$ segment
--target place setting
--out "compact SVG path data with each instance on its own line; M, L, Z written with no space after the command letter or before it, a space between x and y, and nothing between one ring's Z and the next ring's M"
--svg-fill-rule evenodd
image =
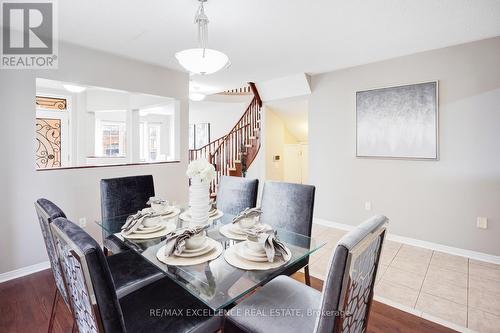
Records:
M251 229L255 231L259 231L272 230L271 226L259 222L259 218L262 212L260 208L247 208L239 214L233 218L232 223L224 225L220 227L219 232L224 236L230 239L243 241L247 239L247 234L246 230Z
M243 241L235 244L227 249L224 254L225 260L231 265L238 268L246 270L265 270L277 268L287 263L291 258L291 252L284 243L279 240L277 233L271 226L259 223L259 218L262 212L259 208L247 208L233 219L232 223L224 226L219 229L220 233L229 238Z
M139 240L156 238L165 236L176 228L176 224L169 221L180 213L180 208L173 206L169 206L168 201L155 197L151 197L147 203L150 207L145 208L132 215L128 216L124 225L122 226L120 235L127 239Z
M197 265L215 259L220 256L223 251L222 244L207 236L205 230L209 227L209 223L204 225L192 226L178 229L167 234L165 244L158 250L156 255L158 260L168 265L182 266Z

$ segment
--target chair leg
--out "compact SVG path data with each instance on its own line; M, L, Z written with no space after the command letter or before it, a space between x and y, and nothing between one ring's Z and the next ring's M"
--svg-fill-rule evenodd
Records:
M311 286L310 275L309 271L309 267L308 265L304 267L304 270L305 282L307 286Z
M52 304L51 312L50 316L48 329L48 333L51 333L53 330L53 325L57 307L57 305L59 298L59 293L57 288L55 288L55 292L54 297Z

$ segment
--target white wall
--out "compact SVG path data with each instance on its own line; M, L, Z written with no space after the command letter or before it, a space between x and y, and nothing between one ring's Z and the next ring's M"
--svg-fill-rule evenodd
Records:
M423 53L313 76L309 115L310 182L317 186L315 216L336 222L355 225L374 213L383 213L390 218L390 232L399 235L500 256L500 37ZM439 117L440 161L428 161L355 158L355 92L359 90L439 79ZM489 217L489 228L485 230L476 229L476 216ZM370 212L364 210L364 201L371 201L374 209Z
M238 103L234 102L218 102L206 101L196 102L190 101L189 114L189 124L202 123L210 123L211 135L210 139L212 141L226 135L234 126L242 116L249 102L246 101Z
M100 237L99 227L93 223L100 215L99 180L103 178L145 174L153 174L155 181L155 187L158 195L180 202L187 202L187 180L185 175L187 153L181 154L181 162L155 165L108 167L83 169L35 171L35 77L44 78L146 93L177 98L181 100L180 125L181 131L179 146L181 152L187 152L188 97L188 75L163 68L71 45L61 44L59 51L59 70L1 70L0 75L0 108L2 127L0 137L2 141L1 150L2 161L0 172L0 233L2 237L0 244L0 273L48 260L33 204L37 198L44 197L51 199L63 209L72 220L76 220L80 217L87 217L87 229L94 237Z
M263 109L265 126L265 134L261 143L265 146L264 152L265 156L265 180L284 181L284 144L298 143L298 141L288 130L284 120L269 107L265 106ZM279 161L274 161L273 157L277 155L281 157Z

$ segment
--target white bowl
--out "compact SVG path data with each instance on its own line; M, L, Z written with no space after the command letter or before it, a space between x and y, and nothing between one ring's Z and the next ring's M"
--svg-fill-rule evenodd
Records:
M145 218L141 224L147 227L151 227L156 225L160 223L161 222L161 218L159 217L148 217L150 218Z
M151 203L151 207L155 213L160 214L164 212L168 207L168 203L166 202L161 204L155 203Z
M246 245L249 249L257 253L261 253L266 251L265 250L263 244L260 243L255 241L249 240L247 240Z
M250 228L256 225L257 223L257 218L255 217L251 217L249 218L244 218L238 221L237 223L241 228L246 229Z
M204 232L195 235L191 237L185 241L185 248L191 250L201 248L206 243L207 239L207 238Z

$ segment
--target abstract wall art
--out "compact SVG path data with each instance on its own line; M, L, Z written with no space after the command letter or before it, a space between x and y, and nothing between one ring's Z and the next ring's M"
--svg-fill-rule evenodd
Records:
M423 159L438 160L438 81L429 82L377 89L356 92L356 157L364 157Z

